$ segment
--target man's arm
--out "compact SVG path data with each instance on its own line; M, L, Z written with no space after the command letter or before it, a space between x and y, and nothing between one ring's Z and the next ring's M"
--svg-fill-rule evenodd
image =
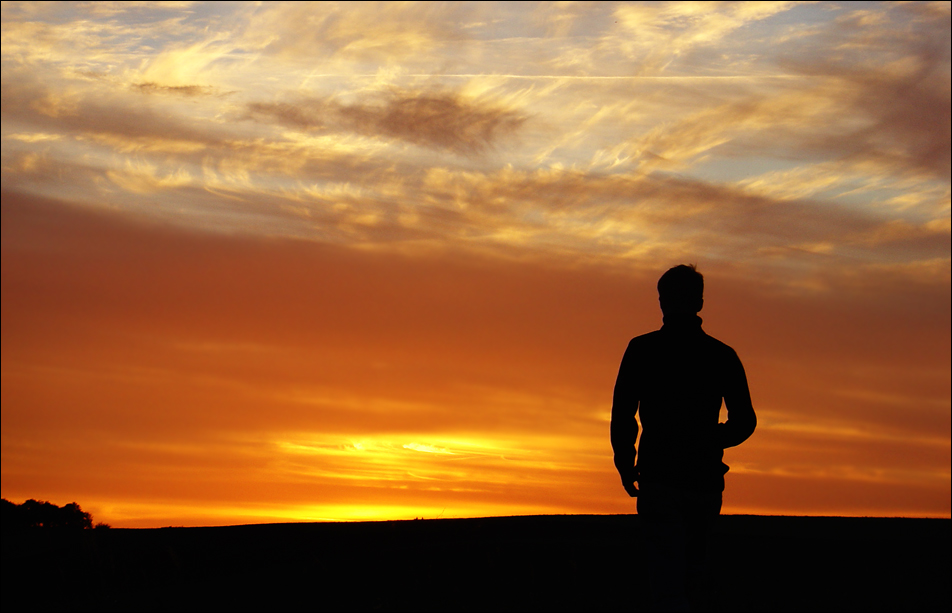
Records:
M636 451L635 444L638 433L638 425L635 417L639 405L636 380L635 355L632 342L628 347L622 360L614 389L611 419L611 442L614 454L614 462L626 491L630 496L635 497L638 493L635 483L639 477L635 468Z
M738 445L747 440L755 430L757 422L751 399L746 375L742 364L736 353L732 350L726 374L727 378L724 397L728 418L726 422L718 425L718 440L720 447L724 449Z

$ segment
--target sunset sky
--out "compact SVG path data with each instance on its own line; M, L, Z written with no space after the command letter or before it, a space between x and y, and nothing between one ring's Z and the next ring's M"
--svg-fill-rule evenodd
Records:
M661 326L655 283L670 266L695 262L706 281L704 329L735 348L746 368L759 425L751 440L729 451L724 513L950 517L950 3L778 2L596 3L2 3L2 497L78 503L97 520L121 527L341 520L635 512L613 467L608 428L615 375L629 339Z

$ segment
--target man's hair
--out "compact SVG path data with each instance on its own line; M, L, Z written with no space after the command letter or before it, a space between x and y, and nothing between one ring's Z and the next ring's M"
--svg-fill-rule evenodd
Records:
M665 272L658 281L657 287L663 309L698 312L701 306L703 298L703 275L697 271L695 265L682 265L674 267Z

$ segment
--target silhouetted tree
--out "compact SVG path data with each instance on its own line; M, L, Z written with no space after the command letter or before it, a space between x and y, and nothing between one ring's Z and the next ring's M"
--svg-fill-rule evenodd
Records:
M15 530L33 528L89 529L93 527L91 514L83 511L77 503L73 502L61 507L46 501L38 501L34 499L30 499L19 505L2 498L2 525L4 530Z

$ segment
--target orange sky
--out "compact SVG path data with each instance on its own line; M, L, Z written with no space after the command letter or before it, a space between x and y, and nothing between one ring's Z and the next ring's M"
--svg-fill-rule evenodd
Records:
M747 443L730 451L725 513L950 516L950 34L948 2L907 6L776 3L536 5L215 5L175 3L148 6L3 4L2 69L2 493L9 500L74 501L113 526L208 525L271 521L635 512L614 470L607 430L615 373L629 338L661 325L654 283L670 265L695 261L706 278L704 329L736 348L746 367L760 427Z

